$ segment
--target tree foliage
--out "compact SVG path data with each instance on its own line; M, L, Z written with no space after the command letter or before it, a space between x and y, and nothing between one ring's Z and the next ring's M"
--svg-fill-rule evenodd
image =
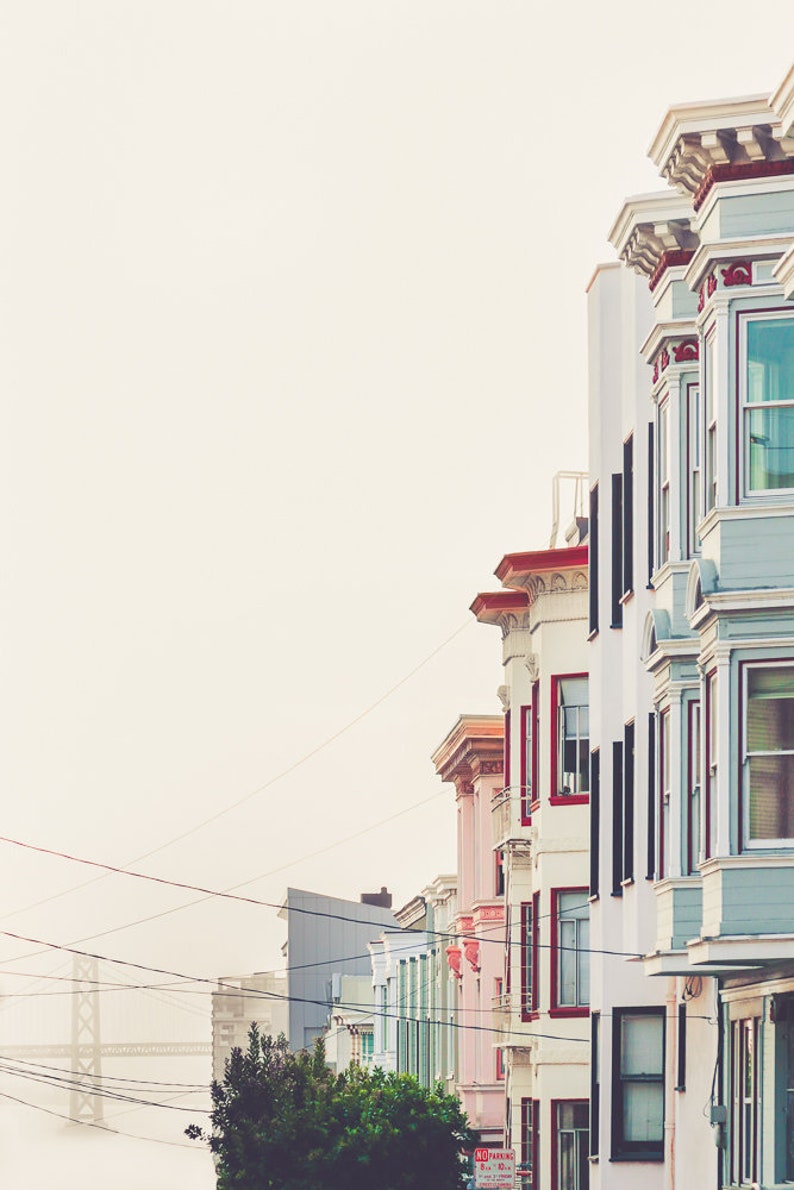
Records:
M216 1159L218 1190L432 1190L454 1190L465 1185L460 1150L473 1147L474 1139L458 1101L438 1087L428 1091L411 1076L353 1067L335 1076L326 1065L322 1040L317 1041L313 1052L291 1053L283 1035L277 1039L260 1035L256 1025L252 1025L247 1052L234 1048L221 1083L212 1083L212 1132L207 1134L194 1125L187 1129L187 1135L207 1142Z

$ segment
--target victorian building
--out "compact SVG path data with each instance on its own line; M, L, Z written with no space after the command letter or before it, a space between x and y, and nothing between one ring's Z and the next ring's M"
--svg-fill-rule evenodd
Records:
M505 905L508 944L504 962L492 982L494 1040L501 1050L505 1081L502 1108L506 1143L517 1151L521 1186L584 1188L588 1170L589 1026L590 978L588 833L590 785L589 706L586 633L588 548L580 539L585 523L580 519L573 524L567 547L507 555L495 571L505 590L478 595L471 608L479 621L501 629L504 680L499 692L505 711L505 778L490 798L491 837Z
M626 201L610 234L621 263L598 268L589 290L591 404L590 615L593 989L591 1168L594 1184L606 1187L781 1186L794 1178L794 681L794 69L774 94L671 108L649 150L668 189Z
M454 934L456 917L456 877L441 875L394 914L400 929L385 931L369 945L372 966L370 998L374 1006L374 1050L371 1063L385 1069L415 1075L424 1086L432 1087L441 1081L448 1093L455 1093L457 1084L457 1052L458 1042L456 981L447 961L446 948Z
M482 1145L502 1146L504 1134L504 1072L500 1048L494 1044L490 1018L493 994L504 971L505 935L502 867L490 844L490 810L493 793L503 785L504 731L502 716L461 716L431 758L441 779L454 784L457 806L458 874L457 913L454 932L444 949L457 992L453 1013L457 1036L458 1092L469 1120Z

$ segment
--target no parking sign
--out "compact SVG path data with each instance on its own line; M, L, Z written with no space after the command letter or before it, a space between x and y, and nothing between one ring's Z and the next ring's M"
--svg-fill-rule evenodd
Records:
M511 1190L515 1182L515 1150L501 1150L481 1148L476 1148L474 1156L474 1183L476 1188L490 1188L490 1190Z

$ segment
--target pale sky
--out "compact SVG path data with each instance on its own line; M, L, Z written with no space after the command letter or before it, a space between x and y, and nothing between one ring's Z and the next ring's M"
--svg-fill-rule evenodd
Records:
M335 742L243 805L141 863L152 873L221 889L260 876L249 892L278 902L287 883L350 898L387 884L399 905L455 863L454 792L435 777L428 757L461 712L498 712L499 632L477 625L466 609L505 552L547 545L553 472L586 468L585 286L597 262L613 257L605 236L626 194L662 187L644 153L670 103L774 90L790 63L794 14L790 0L768 0L751 38L739 3L554 5L491 0L256 0L20 0L0 5L0 277L2 738L3 835L124 866L261 787L360 715L469 619L472 623L414 676ZM0 845L0 928L61 943L116 929L91 945L106 954L209 976L277 966L284 925L268 910L204 904L135 928L115 928L182 903L184 895L115 877L59 897L91 874L74 865ZM28 951L0 938L0 986L8 993L20 980L2 973ZM348 843L313 854L436 794L436 799ZM40 972L64 961L47 955L27 962Z

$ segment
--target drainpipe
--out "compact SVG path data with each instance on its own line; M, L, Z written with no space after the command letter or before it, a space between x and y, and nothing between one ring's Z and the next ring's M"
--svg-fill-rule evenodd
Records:
M669 979L665 1010L666 1021L669 1026L669 1043L666 1047L666 1058L665 1097L666 1104L664 1129L665 1135L665 1163L669 1171L667 1182L668 1190L675 1190L675 1122L677 1105L674 1089L677 1082L677 1055L678 1033L677 994L678 978L673 976ZM668 1088L670 1093L668 1106Z

